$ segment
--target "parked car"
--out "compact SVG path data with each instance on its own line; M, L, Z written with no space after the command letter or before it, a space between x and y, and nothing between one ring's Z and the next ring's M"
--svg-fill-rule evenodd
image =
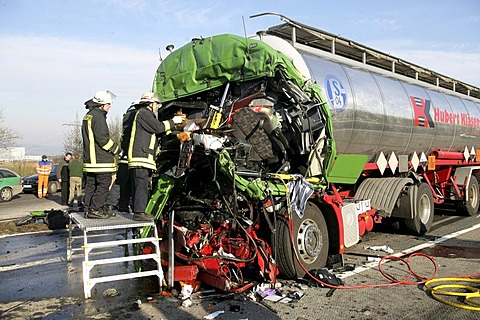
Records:
M0 168L0 201L5 202L9 201L16 195L22 192L22 188L21 177L16 173L8 169L4 168Z
M36 193L38 189L38 174L33 174L35 175L31 175L24 178L22 183L23 187L23 192L31 192ZM49 177L48 188L48 193L51 194L55 193L59 190L61 189L61 185L57 178L56 172L57 166L57 164L54 164L51 172Z

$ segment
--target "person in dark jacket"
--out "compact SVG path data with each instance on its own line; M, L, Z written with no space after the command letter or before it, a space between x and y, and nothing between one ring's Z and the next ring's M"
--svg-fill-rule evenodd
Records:
M70 181L69 198L68 202L70 207L74 207L75 191L77 194L77 204L78 208L83 207L82 197L83 165L83 160L79 158L76 154L71 161L70 159L69 165L70 173Z
M148 200L148 188L149 178L152 172L156 170L156 164L155 160L158 144L158 139L156 135L163 134L168 134L174 129L178 129L185 122L185 116L175 116L170 120L160 122L156 117L160 103L157 95L152 92L146 92L142 96L132 124L127 158L133 184L133 204L134 220L145 221L152 221L155 217L145 213Z
M56 171L57 180L60 182L61 186L61 203L62 205L66 205L68 204L69 192L69 181L70 177L69 162L72 158L72 154L69 152L67 152L64 157L59 163L57 166Z
M121 151L118 163L118 167L115 182L112 187L106 200L107 209L113 212L116 208L120 212L130 212L131 188L132 190L130 172L128 168L128 163L127 156L132 126L138 104L140 103L140 99L136 99L129 107L123 116L122 127L122 134L120 146L121 147Z
M140 100L138 99L131 103L131 105L123 116L122 131L121 147L122 151L122 156L120 157L117 176L117 182L120 188L120 195L118 203L118 207L119 211L124 212L130 212L130 201L132 197L132 184L131 180L130 171L128 167L128 159L127 157L133 123L135 116Z
M119 154L120 148L110 137L106 117L109 110L110 110L112 101L115 95L108 91L97 91L93 98L85 102L85 106L89 110L83 119L82 126L83 150L84 171L86 174L86 180L84 202L84 207L87 218L95 218L102 219L111 217L111 211L105 212L104 207L105 203L112 181L112 177L117 169L115 155Z

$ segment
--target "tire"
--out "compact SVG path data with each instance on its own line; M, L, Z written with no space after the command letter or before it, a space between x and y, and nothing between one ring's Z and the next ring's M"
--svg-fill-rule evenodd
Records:
M53 194L57 192L58 191L58 187L57 182L53 181L52 181L48 183L48 194Z
M292 242L290 232L289 221L283 218L279 218L276 223L276 254L277 264L282 275L288 279L293 279L302 278L306 273L298 261L299 259L304 268L308 271L324 267L327 261L329 245L327 225L322 213L318 207L312 203L308 202L305 209L304 216L300 219L297 214L293 212L293 242L295 243L294 250L292 250Z
M29 224L33 222L33 217L31 215L27 215L15 221L15 225L18 226L20 226Z
M429 186L425 182L418 185L414 185L409 188L408 192L415 192L414 188L418 188L414 197L416 203L412 206L413 218L411 219L405 219L405 225L407 229L416 235L423 235L427 233L430 229L432 225L434 216L434 210L433 197L432 192Z
M11 201L13 197L13 192L11 188L7 187L6 187L0 190L0 201L5 202Z
M463 201L459 201L455 202L456 207L457 211L465 215L471 216L475 215L478 211L479 207L479 186L478 179L476 175L471 175L468 187L468 198Z

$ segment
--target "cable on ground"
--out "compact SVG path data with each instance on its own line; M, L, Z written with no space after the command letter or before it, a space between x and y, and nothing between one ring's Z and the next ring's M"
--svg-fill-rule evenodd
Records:
M430 293L433 298L445 304L455 307L469 310L480 311L480 290L478 287L480 283L480 279L458 277L454 278L438 278L429 280L425 283L425 287ZM443 296L451 296L464 298L464 303L460 303L454 302L442 297ZM465 284L466 283L472 283L477 284L477 287L473 287ZM446 283L452 283L450 284L444 284ZM434 285L435 283L439 284Z

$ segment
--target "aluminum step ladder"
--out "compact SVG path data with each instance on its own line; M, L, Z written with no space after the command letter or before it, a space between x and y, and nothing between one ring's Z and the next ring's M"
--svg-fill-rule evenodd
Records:
M133 220L133 215L126 213L117 213L116 216L106 219L86 219L83 212L72 212L68 214L70 218L69 230L69 234L67 242L67 261L70 262L75 251L84 251L84 261L82 262L83 276L83 285L85 298L90 298L92 288L99 283L150 276L158 276L160 287L164 281L164 276L161 264L161 259L158 233L154 222L141 222ZM131 272L107 276L97 277L92 277L90 273L95 266L141 260L147 259L153 259L156 263L156 269L147 271ZM106 248L111 248L124 245L125 251L123 257L115 257L95 260L91 259L92 250ZM141 244L143 243L151 243L155 249L155 253L129 256L128 245ZM129 239L128 235L131 228L142 228L147 227L153 231L153 237L133 238ZM107 241L93 242L94 237L100 236L105 237L112 236L111 230L119 231L121 230L125 231L124 239L120 240L111 240ZM74 239L83 238L83 246L80 248L73 248ZM73 236L73 232L76 227L83 231L83 236Z

